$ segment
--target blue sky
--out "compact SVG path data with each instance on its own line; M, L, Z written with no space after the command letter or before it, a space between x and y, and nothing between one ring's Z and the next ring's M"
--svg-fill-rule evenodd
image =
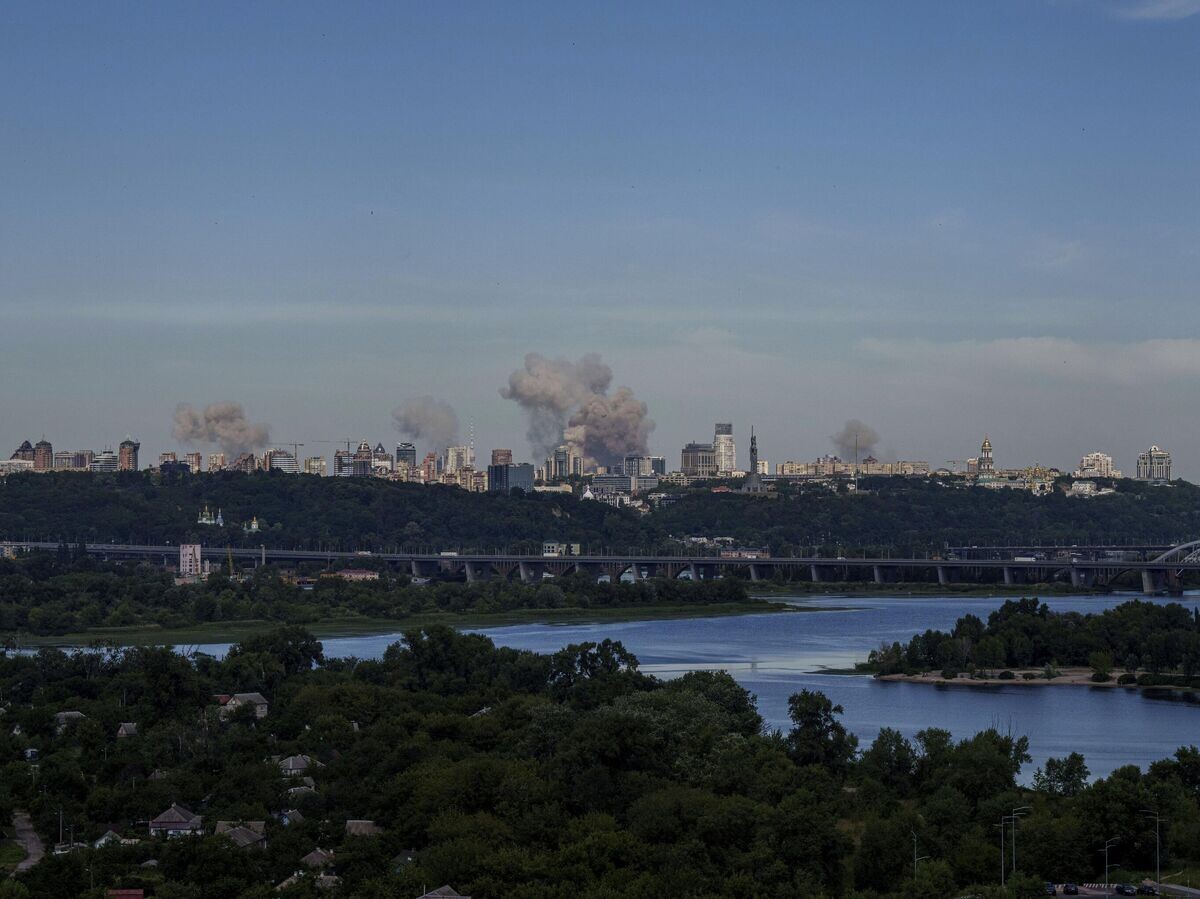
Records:
M1071 466L1083 452L1102 448L1131 469L1136 451L1154 441L1172 450L1182 473L1199 477L1200 284L1200 0L1014 0L1005 3L511 4L4 4L0 20L0 376L5 384L0 449L46 434L58 448L101 447L132 431L152 454L169 447L174 404L237 400L281 442L357 437L394 442L390 410L415 394L443 397L475 425L478 443L528 453L522 412L496 392L528 351L573 357L597 351L651 408L654 449L677 461L679 445L732 418L744 456L751 422L771 462L823 454L847 417L871 423L890 455L940 462L973 454L986 430L1002 465L1036 461Z

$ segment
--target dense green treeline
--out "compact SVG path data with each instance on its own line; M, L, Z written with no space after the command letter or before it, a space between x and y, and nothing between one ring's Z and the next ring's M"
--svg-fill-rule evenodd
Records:
M244 579L232 579L220 572L199 583L176 585L171 574L146 564L101 562L64 547L56 554L38 553L0 560L0 632L26 632L39 635L75 633L89 629L152 626L171 628L218 622L254 620L299 624L360 618L403 620L415 615L433 612L481 615L529 610L626 608L752 602L742 581L727 579L705 581L661 580L609 583L579 576L561 577L534 587L517 581L443 582L415 585L408 576L381 571L379 580L351 581L317 571L306 590L273 567L258 569Z
M1039 895L1041 880L1098 880L1098 845L1116 836L1117 877L1154 867L1154 833L1140 809L1161 812L1163 863L1183 867L1200 843L1200 751L1188 747L1144 772L1128 766L1089 786L1085 762L1076 756L1051 762L1028 789L1015 781L1027 754L1026 740L990 730L961 741L932 728L910 739L886 729L862 752L838 720L841 710L816 691L793 695L787 731L766 731L751 696L725 673L697 672L665 683L647 675L618 643L581 644L548 656L494 647L488 639L440 627L410 633L379 660L325 659L319 642L294 626L235 646L225 659L185 658L163 649L1 656L0 815L27 808L44 840L57 842L60 820L84 847L47 858L0 891L0 896L100 896L109 887L143 887L149 895L179 899L316 895L315 876L324 872L331 895L409 899L442 882L479 899L718 897L1022 897ZM1006 892L998 889L995 823L1021 805L1031 807L1018 827L1019 872ZM150 839L146 823L173 802L202 817L202 835ZM214 832L218 821L264 822L265 845L240 848ZM222 717L213 694L259 692L270 706L259 719L249 706ZM345 821L366 819L381 830L374 836L349 835ZM303 776L284 776L276 759L304 756ZM135 843L90 846L109 829ZM317 847L330 853L310 869L299 861ZM290 890L273 889L296 871L305 872ZM135 736L115 736L122 721L139 725ZM82 714L60 727L55 712Z
M1114 494L1085 499L966 487L961 479L864 478L861 493L851 494L817 485L785 486L769 497L716 493L700 487L677 493L648 516L563 494L483 495L448 487L429 487L378 480L261 474L222 473L161 478L150 472L111 475L67 473L15 475L0 480L0 539L34 539L61 542L177 543L196 540L211 546L257 546L341 550L431 550L540 552L543 539L582 544L586 551L677 551L677 539L691 535L731 537L744 545L768 547L777 554L880 552L921 555L941 551L945 545L1116 543L1175 543L1200 533L1200 488L1181 480L1164 487L1118 480ZM198 525L196 518L204 507L223 512L225 528ZM247 534L242 527L256 517L262 530Z
M740 542L760 543L781 554L808 554L814 546L831 555L867 547L902 555L941 551L944 546L1039 544L1043 545L1175 543L1200 534L1200 487L1180 480L1168 486L1154 486L1129 480L1116 481L1117 493L1085 499L1068 497L1059 491L1041 498L1020 490L963 487L963 481L920 478L863 478L859 494L832 491L820 485L789 487L774 500L693 490L654 515L655 524L666 532L730 535Z
M219 546L267 546L345 551L383 548L489 550L499 548L539 555L543 540L584 543L594 550L654 545L653 533L638 515L595 502L582 503L567 494L535 494L500 497L467 492L456 487L415 485L368 478L324 478L266 473L248 475L232 472L160 478L151 472L103 474L65 473L0 478L0 538L144 544L196 542ZM197 518L205 507L222 513L225 527L197 525ZM247 534L243 527L256 518L261 530Z
M1017 668L1043 668L1053 672L1057 666L1090 666L1096 670L1096 680L1108 680L1113 667L1122 667L1130 683L1138 670L1145 672L1138 681L1144 684L1200 685L1200 610L1190 610L1177 603L1164 604L1135 600L1098 613L1056 612L1034 597L1008 601L990 614L986 624L975 615L961 616L950 633L933 629L913 636L906 646L897 642L872 652L866 667L881 674L902 673L911 674L940 669L952 672Z

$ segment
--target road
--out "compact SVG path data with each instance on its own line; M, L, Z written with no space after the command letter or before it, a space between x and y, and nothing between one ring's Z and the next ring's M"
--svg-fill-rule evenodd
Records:
M26 858L19 863L14 870L13 875L28 869L40 861L44 854L44 847L32 824L28 812L15 809L12 822L15 833L15 841L23 847L26 853Z

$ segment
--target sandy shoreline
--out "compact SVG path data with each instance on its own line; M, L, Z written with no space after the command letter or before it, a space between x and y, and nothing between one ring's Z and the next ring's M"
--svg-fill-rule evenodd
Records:
M1113 669L1110 680L1102 682L1092 681L1092 669L1080 667L1059 668L1059 676L1049 679L1044 678L1043 669L1010 669L1015 676L1011 679L1003 679L996 676L976 677L964 673L953 679L944 678L940 672L928 672L918 675L895 674L877 675L877 680L927 684L942 686L981 687L986 686L1081 686L1105 688L1144 689L1168 689L1185 690L1191 688L1168 685L1143 686L1136 684L1118 684L1117 679L1125 673L1125 669ZM1025 678L1026 673L1034 675L1032 679Z

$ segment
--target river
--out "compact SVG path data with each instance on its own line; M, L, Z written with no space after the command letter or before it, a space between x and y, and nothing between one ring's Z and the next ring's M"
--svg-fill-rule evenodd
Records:
M530 625L477 629L499 645L550 653L569 644L610 638L620 641L639 658L643 670L666 678L697 669L725 670L756 695L760 711L771 727L787 728L787 697L803 688L819 690L844 707L842 721L866 746L882 727L892 727L910 737L925 727L942 727L960 738L990 727L1029 737L1032 760L1022 775L1026 781L1047 758L1082 752L1094 776L1103 776L1126 763L1142 766L1171 755L1180 746L1200 743L1200 705L1125 689L1058 686L945 687L880 681L865 676L822 673L822 669L849 668L884 641L904 641L927 628L950 629L957 618L969 612L985 619L1006 597L869 597L806 596L772 598L829 610L823 611L579 625ZM326 655L377 658L398 634L324 639ZM1057 596L1044 600L1055 610L1102 611L1136 596ZM1200 605L1200 596L1189 595L1180 601L1191 609ZM198 648L221 655L227 643Z

